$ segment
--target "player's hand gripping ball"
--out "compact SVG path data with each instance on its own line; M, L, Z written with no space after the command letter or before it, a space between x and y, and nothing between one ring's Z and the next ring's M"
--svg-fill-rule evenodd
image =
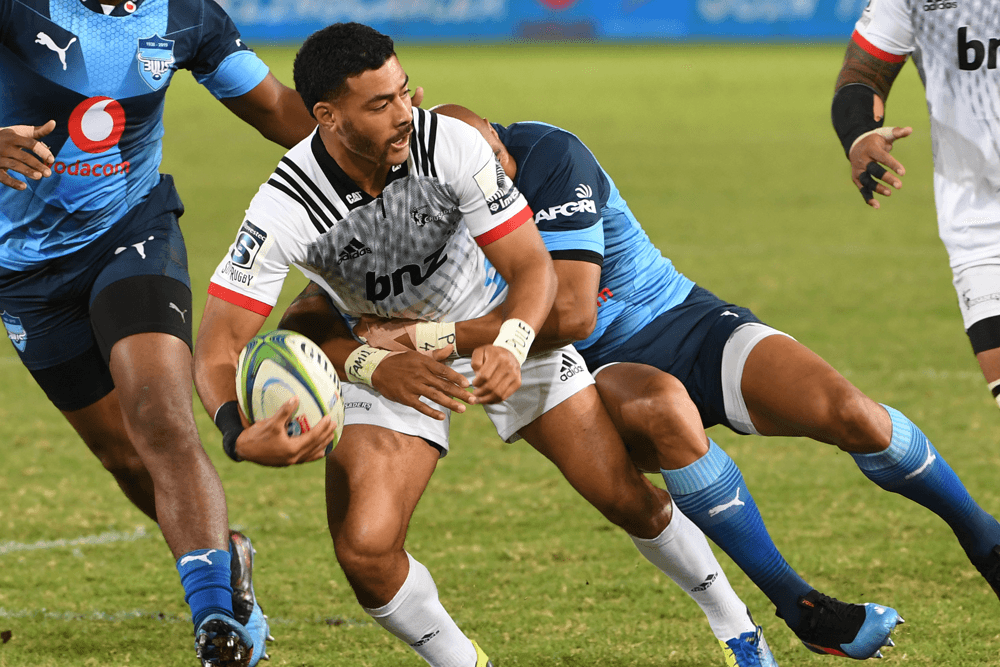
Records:
M305 336L291 331L279 329L253 338L246 346L239 357L236 381L239 404L250 423L273 416L293 395L298 397L299 405L287 427L289 436L296 436L309 431L322 417L329 414L336 424L335 436L325 451L330 453L342 434L344 422L344 404L340 381L332 363L318 345Z

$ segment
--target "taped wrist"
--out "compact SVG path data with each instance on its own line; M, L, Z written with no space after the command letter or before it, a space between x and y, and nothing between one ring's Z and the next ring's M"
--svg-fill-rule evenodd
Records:
M535 333L531 326L519 319L514 318L503 321L499 334L492 345L509 350L518 361L519 365L523 365L535 337Z
M836 91L833 100L831 112L833 126L844 149L845 155L849 156L850 150L856 140L864 134L882 127L884 123L884 118L876 120L874 116L874 99L877 95L875 90L865 84L856 83L846 85Z
M350 354L345 362L345 372L351 382L363 383L372 386L371 378L378 365L387 357L398 353L366 345L361 345Z
M237 401L229 401L220 406L215 415L214 422L223 435L223 440L222 444L224 452L233 460L237 462L243 461L236 452L236 441L244 429L240 415Z
M450 348L450 357L458 357L455 327L455 322L419 322L415 328L415 349L419 352L427 353L437 350Z

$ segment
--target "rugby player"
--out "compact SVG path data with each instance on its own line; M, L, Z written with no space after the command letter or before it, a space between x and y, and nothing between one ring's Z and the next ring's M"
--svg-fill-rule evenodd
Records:
M159 526L176 560L195 628L197 655L206 664L254 664L263 657L268 627L252 595L252 547L243 535L230 537L224 493L217 474L200 443L191 407L191 296L185 249L177 219L184 210L170 176L159 174L164 96L175 70L185 68L232 111L273 141L290 147L314 128L297 94L279 83L243 41L230 19L215 2L199 0L0 0L0 281L0 313L9 336L26 368L131 500Z
M793 632L812 650L863 659L879 653L898 617L877 605L848 605L816 592L787 565L773 544L736 465L701 429L720 423L741 434L806 436L847 450L868 478L931 509L949 523L972 562L997 591L1000 525L973 502L955 474L915 425L894 409L874 403L811 351L790 337L762 324L750 311L720 300L679 273L654 247L591 152L572 133L541 123L491 124L460 107L450 105L438 111L455 115L479 128L511 176L536 210L536 221L555 261L560 286L555 305L535 344L572 339L595 374L598 389L626 442L640 450L655 445L656 460L677 506L731 556L772 601ZM496 313L482 319L455 323L455 342L460 353L496 332ZM413 324L363 321L359 327L371 341L416 339ZM677 399L676 380L685 387L694 406Z
M930 119L934 164L934 187L939 233L947 251L964 328L993 397L1000 405L1000 80L996 75L1000 26L1000 1L951 2L900 0L874 0L868 4L855 26L835 88L832 109L833 124L850 162L852 180L869 206L880 208L875 194L887 196L902 186L903 165L890 154L895 140L911 135L911 127L884 127L885 104L895 79L911 53L925 87Z
M439 458L449 451L449 411L463 412L461 400L483 404L504 440L525 439L562 467L584 496L629 533L652 562L674 558L688 590L702 586L718 606L711 617L742 657L739 665L774 665L759 630L723 576L706 542L630 462L578 354L568 345L528 358L535 330L545 321L556 293L555 272L525 199L512 184L482 137L465 123L410 107L407 77L394 52L392 40L364 25L333 24L309 37L296 56L294 71L296 88L318 122L317 132L290 150L251 203L234 244L213 275L195 353L195 381L206 410L215 415L229 455L277 466L321 456L329 435L315 451L304 451L286 436L256 424L247 426L238 408L233 380L240 350L259 329L274 305L291 264L297 266L354 325L363 314L450 321L481 316L503 304L503 320L495 337L447 364L448 348L431 357L412 351L376 349L345 335L323 346L335 365L344 370L345 427L337 447L327 458L327 511L337 558L364 610L434 667L483 667L490 664L486 654L458 628L441 603L429 571L403 549L408 523ZM433 400L404 406L379 389L401 386Z

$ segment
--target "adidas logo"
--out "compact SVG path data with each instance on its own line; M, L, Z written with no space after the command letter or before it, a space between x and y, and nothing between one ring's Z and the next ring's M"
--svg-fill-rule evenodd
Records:
M416 643L411 644L412 647L416 648L424 645L438 635L440 631L436 630L422 636Z
M560 380L566 381L576 375L576 374L584 372L584 367L571 357L563 352L560 373Z
M707 590L714 582L718 575L717 573L712 573L707 576L706 580L699 585L691 589L691 592L701 592Z
M342 251L339 256L337 262L338 265L346 261L355 259L363 255L371 254L372 250L356 238L353 238Z

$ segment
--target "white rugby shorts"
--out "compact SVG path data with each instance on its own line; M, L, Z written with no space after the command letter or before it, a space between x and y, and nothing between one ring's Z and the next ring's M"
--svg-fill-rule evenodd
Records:
M965 329L968 330L973 324L991 317L1000 316L1000 257L993 257L953 267L953 280Z
M545 354L529 357L521 367L522 385L507 401L483 406L501 438L507 443L520 439L519 430L570 397L595 383L581 356L572 346L566 346ZM374 389L365 384L344 383L345 425L364 424L382 427L397 432L423 438L443 448L442 457L449 449L450 411L431 401L422 399L428 404L443 412L446 416L445 421L438 421L409 407L385 398ZM471 380L475 377L470 358L462 357L451 362L452 368Z

